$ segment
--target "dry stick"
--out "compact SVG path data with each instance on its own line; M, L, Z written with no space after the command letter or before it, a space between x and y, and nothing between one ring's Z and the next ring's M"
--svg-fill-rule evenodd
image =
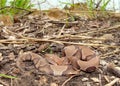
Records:
M109 83L104 86L112 86L117 82L119 81L119 78L117 78L115 79Z
M111 82L110 81L106 75L105 74L104 78L107 82Z
M96 31L95 29L95 31L91 31L86 33L83 33L87 35L87 34L99 32L106 31L113 29L120 29L120 25L117 25L110 27L106 29L107 28L101 28L101 29Z
M86 43L82 43L68 42L64 41L54 40L42 39L38 39L34 38L24 37L25 39L34 41L38 42L42 41L43 42L52 42L60 44L68 44L81 45L94 46L99 46L110 47L114 47L117 48L115 47L120 48L120 46L111 45L99 44Z
M58 44L73 44L73 45L85 45L85 46L87 45L87 46L104 46L104 47L114 47L115 48L117 47L117 48L120 48L120 46L115 46L115 45L106 45L106 44L93 44L93 43L75 43L75 42L66 42L66 41L59 41L59 40L37 39L37 38L23 37L25 41L26 40L26 42L53 42L53 43L58 43ZM15 40L4 40L4 41L3 40L0 41L1 43L25 43L25 42L23 42L23 39L22 42L20 41L20 42L15 42ZM17 39L16 39L17 40ZM14 42L13 42L14 41Z
M66 25L67 24L64 24L57 37L59 38L63 32Z
M51 20L47 22L50 22L48 23L60 24L78 24L80 22L76 21L72 22L68 22L56 21Z
M64 82L61 86L65 86L65 84L71 80L73 78L80 75L80 74L76 75L73 75L66 80Z
M97 10L100 5L102 1L103 0L99 0L97 3L95 8L96 8Z
M120 52L119 48L117 48L117 49L111 52L107 53L103 55L101 55L99 56L103 59L107 57L104 56L112 55L116 53Z
M10 81L11 86L13 86L13 79L11 79L11 83Z
M102 83L102 76L103 75L99 74L99 85L102 86L103 86Z
M111 73L120 78L120 67L116 67L113 63L109 64L107 66L107 71Z
M55 38L59 39L57 38L64 40L63 38L65 38L69 37L71 39L76 39L89 40L102 40L103 41L107 39L103 38L100 38L87 36L75 35L71 35L67 34L69 35L64 35L57 37L52 37Z
M103 41L107 39L95 38L77 38L67 37L69 38L60 39L58 40L65 41L73 41L77 40L75 41L82 40L88 40L95 41L93 40Z
M23 39L13 39L15 40L5 39L7 40L3 39L5 40L0 40L0 43L4 43L9 44L9 43L14 44L23 44L29 40Z
M0 83L4 86L10 86L5 82L3 82L0 78Z
M24 44L26 42L0 42L0 43L7 44Z
M11 31L5 27L4 26L4 30L9 33L17 36L23 38L23 36L17 33L15 33Z
M55 38L59 38L72 37L78 37L82 39L88 39L101 40L106 40L102 38L95 38L86 36L74 35L62 35L64 36L54 37ZM4 29L11 34L17 35L18 36L24 38L24 36L20 35L18 35L18 34L11 31L7 29ZM66 25L64 25L62 29L63 30ZM61 34L60 32L59 35ZM62 31L61 30L61 32L62 32ZM51 38L50 37L50 39L51 39Z
M116 47L119 48L120 48L120 46L111 45L99 44L85 43L81 43L69 42L56 40L42 39L33 38L29 37L25 37L17 34L7 29L5 30L12 34L16 35L22 38L27 40L28 42L32 41L41 42L52 42L60 44L68 44L81 45L94 46L98 46L111 47L115 47L116 49Z

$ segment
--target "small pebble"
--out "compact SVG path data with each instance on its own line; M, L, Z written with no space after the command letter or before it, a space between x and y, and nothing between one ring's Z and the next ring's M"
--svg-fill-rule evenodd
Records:
M86 78L84 78L82 79L83 83L84 81L88 81L90 79Z
M50 86L57 86L59 85L55 83L51 83Z
M107 65L107 62L103 60L102 61L101 59L100 64L103 66Z
M116 64L118 64L118 61L116 60L112 61Z
M109 78L114 79L115 79L115 76L112 76Z
M95 82L99 82L99 79L94 77L90 79L93 80Z

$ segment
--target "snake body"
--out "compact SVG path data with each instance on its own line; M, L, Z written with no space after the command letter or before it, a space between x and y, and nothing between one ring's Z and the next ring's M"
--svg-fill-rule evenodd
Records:
M79 74L80 69L81 70L89 72L95 71L94 70L98 67L99 63L99 57L96 56L94 50L93 52L90 48L83 46L79 46L69 45L71 46L66 46L63 50L63 51L65 54L66 55L60 58L57 55L53 54L46 54L43 56L41 56L35 53L30 52L26 52L20 55L19 56L17 62L17 66L22 70L24 69L21 66L21 64L24 64L24 61L31 60L34 64L34 65L38 70L46 73L47 74L51 74L56 76L57 75L64 75L75 74Z

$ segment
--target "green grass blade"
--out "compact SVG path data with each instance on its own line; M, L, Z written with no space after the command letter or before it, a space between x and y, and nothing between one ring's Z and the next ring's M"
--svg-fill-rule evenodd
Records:
M111 0L107 0L106 3L104 0L102 7L101 5L101 10L104 11L105 11L107 6L110 1Z
M67 2L65 2L59 1L59 3L71 6L74 4Z
M3 74L0 74L0 77L8 78L12 79L16 79L16 77Z

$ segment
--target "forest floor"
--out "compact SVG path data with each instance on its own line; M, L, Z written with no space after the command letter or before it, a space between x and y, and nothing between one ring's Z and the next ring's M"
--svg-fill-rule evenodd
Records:
M0 74L3 74L18 77L14 79L12 79L4 77L0 77L0 86L120 86L120 69L116 71L114 70L116 65L118 68L120 65L120 18L116 17L101 18L91 19L84 19L78 18L74 21L70 22L61 21L57 21L48 19L43 15L35 16L29 16L29 15L15 20L14 24L10 26L0 26ZM39 71L36 67L32 61L25 61L23 62L19 65L17 65L18 59L19 56L25 52L29 51L38 55L43 55L47 53L51 53L58 52L57 50L62 44L63 48L64 46L73 45L81 45L90 47L93 51L95 51L100 58L100 62L99 67L93 72L89 73L83 72L85 71L80 71L80 73L76 75L66 75L56 76ZM105 68L111 63L113 63L109 71ZM20 70L21 66L24 71ZM32 59L27 59L30 60Z

